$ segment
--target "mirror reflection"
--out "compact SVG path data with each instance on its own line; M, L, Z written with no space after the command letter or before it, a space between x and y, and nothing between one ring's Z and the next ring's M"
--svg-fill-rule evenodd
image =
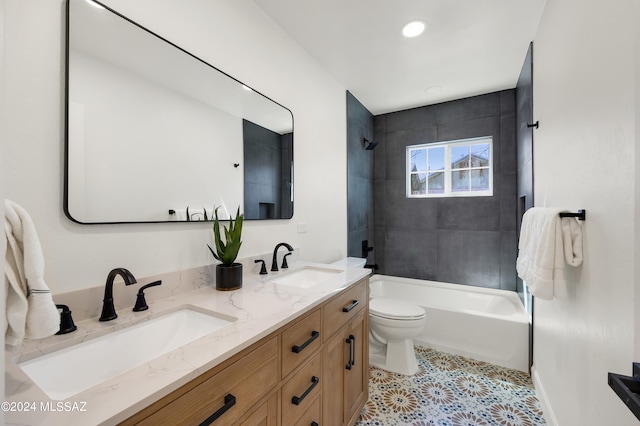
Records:
M194 56L97 2L86 0L68 0L67 92L67 124L64 211L70 219L80 223L164 222L210 220L214 207L220 207L220 217L225 218L239 206L246 219L291 219L293 211L293 119L290 111Z

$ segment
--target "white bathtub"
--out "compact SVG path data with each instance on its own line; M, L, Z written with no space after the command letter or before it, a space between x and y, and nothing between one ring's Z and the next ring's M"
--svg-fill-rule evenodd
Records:
M415 339L413 344L459 355L526 372L529 372L529 333L528 316L520 300L515 292L462 285L381 275L373 275L370 279L370 298L388 297L406 300L425 309L427 317L425 331Z

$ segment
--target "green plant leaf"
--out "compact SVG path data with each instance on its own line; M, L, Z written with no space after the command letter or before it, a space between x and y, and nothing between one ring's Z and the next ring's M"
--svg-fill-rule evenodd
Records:
M218 208L214 208L214 222L213 227L215 250L208 245L211 252L215 259L220 261L225 266L231 266L235 261L239 253L240 248L242 244L241 238L243 219L243 215L240 214L238 206L235 219L230 217L228 227L222 225L222 232L220 229L221 226L218 214ZM222 237L224 233L224 242Z

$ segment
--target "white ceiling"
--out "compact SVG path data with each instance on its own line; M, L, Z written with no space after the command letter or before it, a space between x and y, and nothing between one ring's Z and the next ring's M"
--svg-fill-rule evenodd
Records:
M261 8L375 115L383 113L436 103L515 87L529 44L533 39L546 0L261 0L254 0ZM402 36L401 31L404 24L415 19L427 22L427 29L421 36L411 39ZM433 86L443 87L438 93L428 94L424 90Z

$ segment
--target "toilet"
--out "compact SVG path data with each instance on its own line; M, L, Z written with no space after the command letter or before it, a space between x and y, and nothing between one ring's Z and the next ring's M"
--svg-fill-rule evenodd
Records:
M369 308L369 364L388 371L405 375L413 375L419 371L413 345L413 338L419 335L424 329L426 322L426 314L423 308L405 301L397 299L380 297L370 299ZM362 258L349 257L333 263L333 265L348 268L361 268L365 266L367 260Z
M418 371L418 367L413 344L413 338L419 335L424 329L426 322L426 311L421 307L402 300L390 298L374 298L370 300L369 311L370 337L369 342L369 364L388 371L405 375L413 375Z

